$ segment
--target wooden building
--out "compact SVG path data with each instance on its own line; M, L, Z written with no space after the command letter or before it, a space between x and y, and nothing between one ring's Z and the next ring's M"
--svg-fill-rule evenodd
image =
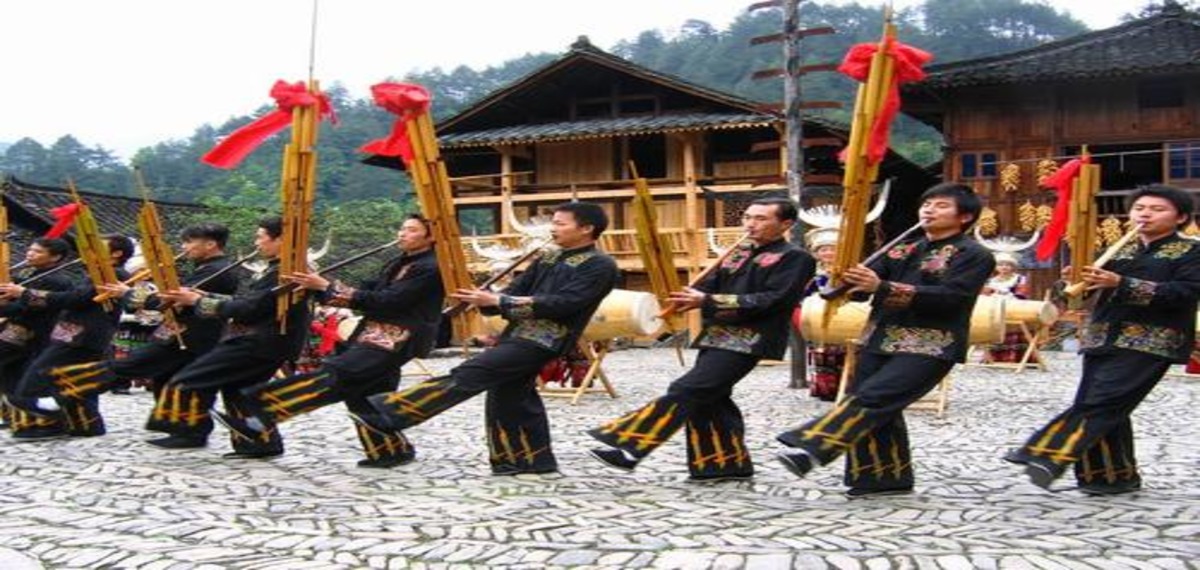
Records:
M565 55L506 87L488 95L465 110L437 125L439 143L452 180L460 218L484 224L485 241L512 243L517 237L501 205L511 197L517 219L524 220L573 197L603 204L614 223L600 244L628 273L643 270L634 241L629 205L634 194L631 161L649 182L656 199L660 232L672 236L678 268L701 268L712 254L707 244L709 227L724 241L736 236L744 203L765 193L784 193L781 176L786 162L782 141L783 118L761 104L644 68L598 49L581 37ZM848 128L815 119L805 122L807 205L840 200L841 167L835 156L845 143ZM929 173L891 152L880 177L895 177L893 200L909 209L895 224L900 227L915 218L911 204L930 181ZM640 288L637 275L627 287Z
M1023 204L1041 205L1053 202L1053 193L1037 187L1037 162L1048 157L1061 161L1078 154L1085 144L1102 170L1099 210L1101 217L1121 217L1125 209L1123 196L1142 184L1165 183L1200 192L1200 16L1168 1L1159 13L1146 18L1003 55L931 66L926 80L905 87L903 111L940 130L945 138L944 179L971 183L997 213L1001 234L1029 234L1021 225L1019 210ZM1057 267L1041 267L1032 272L1038 290L1057 275ZM1005 168L1020 173L1015 179L1002 176Z

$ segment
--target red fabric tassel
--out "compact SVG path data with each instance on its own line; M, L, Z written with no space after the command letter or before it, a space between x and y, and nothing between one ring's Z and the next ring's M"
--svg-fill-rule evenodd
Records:
M388 137L369 142L360 147L360 151L383 156L400 157L406 166L413 160L413 150L407 134L406 121L428 111L431 103L431 94L424 87L415 84L395 83L381 83L370 87L375 104L398 116Z
M320 336L320 342L315 351L318 356L325 356L331 354L335 348L336 342L341 339L338 334L338 319L337 315L328 315L323 322L315 320L310 324L311 331Z
M310 94L302 81L290 84L279 79L271 88L270 95L276 102L278 109L236 130L215 146L201 158L202 162L218 168L234 168L267 138L291 125L293 107L319 105L318 111L320 118L330 117L331 121L336 124L337 120L330 103L323 93Z
M1036 247L1036 258L1040 261L1047 261L1058 248L1068 224L1073 181L1078 177L1082 166L1090 162L1089 158L1085 157L1081 159L1073 159L1061 167L1056 173L1045 179L1042 185L1048 188L1053 188L1057 195L1057 201L1050 221L1045 229L1042 237Z
M55 219L55 223L45 235L46 238L60 238L74 224L81 211L81 204L74 202L62 206L51 209L50 214Z
M914 47L904 44L892 38L887 38L885 46L887 53L894 61L894 72L883 106L878 112L870 131L867 156L869 164L874 165L882 161L887 151L890 127L901 106L899 88L900 84L922 80L926 74L921 67L933 59L932 54ZM838 71L862 83L866 83L870 72L872 58L879 48L874 42L854 45L847 53ZM840 156L845 161L845 150Z

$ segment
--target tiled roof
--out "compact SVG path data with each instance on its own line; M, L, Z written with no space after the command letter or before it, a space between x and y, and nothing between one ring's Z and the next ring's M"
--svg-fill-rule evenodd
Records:
M1168 2L1159 14L1106 29L1087 33L1024 50L1001 55L932 66L928 68L928 77L921 82L909 85L907 89L934 89L966 86L1095 79L1185 73L1200 73L1200 14L1186 11L1177 4Z
M511 122L515 110L519 116L541 107L546 100L561 100L593 81L605 82L613 75L633 78L683 96L707 107L703 112L717 111L721 112L758 114L760 103L755 101L693 83L678 77L656 71L608 53L592 45L585 37L580 37L562 57L489 94L462 111L438 124L437 131L441 134L488 129L498 122ZM530 122L517 118L517 122Z
M38 235L45 233L55 222L49 210L70 203L72 199L67 189L35 185L7 176L1 184L4 204L8 211L11 230L19 229ZM137 236L136 217L142 202L140 198L117 196L85 191L78 192L92 211L102 232L111 232ZM173 228L172 219L187 214L202 211L206 208L200 204L155 201L164 224L168 230Z
M626 117L557 122L540 124L523 124L469 132L443 134L438 139L443 147L448 148L558 141L696 130L733 129L769 126L779 121L777 117L768 114L724 113L687 113L653 116Z

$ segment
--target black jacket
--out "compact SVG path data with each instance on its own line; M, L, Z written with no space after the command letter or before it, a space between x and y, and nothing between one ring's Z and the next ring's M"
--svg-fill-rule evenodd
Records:
M869 266L883 281L872 299L872 310L863 336L865 349L873 353L922 355L961 363L966 356L971 315L978 296L994 269L995 261L991 252L964 234L957 235L932 242L925 238L895 246Z
M272 291L278 283L278 259L271 261L267 270L253 280L244 295L232 296L208 293L195 305L195 312L199 317L226 320L226 328L222 343L254 344L256 356L269 360L294 360L299 353L307 338L310 321L310 311L308 299L302 299L290 305L286 315L286 329L281 332L279 321L276 317L277 297L283 295Z
M0 331L0 341L13 345L24 347L31 352L36 352L47 340L56 320L58 310L42 305L31 305L25 296L0 305L0 316L9 319ZM74 282L67 270L62 270L32 282L29 286L48 291L67 291L73 286ZM26 281L60 266L57 265L42 269L27 268L15 276L14 282Z
M1089 355L1124 349L1147 353L1175 363L1187 363L1195 338L1197 301L1200 297L1200 243L1173 234L1146 245L1137 242L1129 244L1115 255L1104 268L1122 276L1117 288L1100 290L1095 306L1081 336L1081 352Z
M441 317L444 290L436 258L432 249L412 255L402 255L385 264L377 278L365 282L358 288L333 286L322 294L322 302L331 306L351 308L364 314L350 341L392 351L408 351L414 356L425 356L433 347Z
M175 308L176 320L182 331L182 339L189 352L201 354L211 349L220 339L225 324L221 320L202 318L197 315L193 307ZM231 262L227 257L221 256L204 260L195 265L191 272L181 278L179 283L183 286L189 287L206 280L213 275L229 266ZM162 304L158 296L140 289L131 289L122 300L125 310L131 312L139 310L161 310ZM222 295L233 295L238 289L240 269L228 271L214 279L204 283L202 289L207 292ZM154 342L165 344L174 344L178 343L175 333L165 320L153 332L151 336Z
M89 349L101 354L108 351L121 313L118 300L109 300L107 310L103 303L97 303L93 299L98 293L90 280L85 277L75 281L70 289L61 291L27 288L22 297L30 306L58 311L55 323L49 335L48 341ZM125 280L130 275L119 267L116 272L117 280Z
M719 349L771 358L782 358L788 344L790 319L794 308L802 296L804 287L814 276L816 262L809 253L781 239L761 246L743 245L726 259L719 268L694 288L709 294L702 307L703 327L693 346L699 348Z
M501 335L500 342L519 342L529 344L560 354L572 349L601 302L615 286L619 273L616 263L593 245L573 249L553 251L542 256L504 290L499 306L485 309L484 314L501 314L509 323ZM516 301L513 297L533 297L532 303L523 304Z

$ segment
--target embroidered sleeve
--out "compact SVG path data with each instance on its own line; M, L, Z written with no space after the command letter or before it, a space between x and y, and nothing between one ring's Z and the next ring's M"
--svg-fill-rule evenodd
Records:
M718 310L729 309L735 309L739 308L738 295L732 294L712 294L710 298L714 308Z
M1150 304L1154 298L1159 283L1151 281L1129 277L1122 277L1118 286L1119 291L1122 295L1125 303L1132 305L1145 306Z
M884 307L896 309L906 308L910 306L916 293L916 287L909 284L887 281L885 281L879 292L882 296L882 303Z
M33 289L26 289L24 292L25 303L30 307L39 308L45 308L47 305L47 301L50 291Z
M534 304L532 299L518 299L512 296L506 295L501 295L500 300L500 310L506 319L511 320L517 320L528 319L534 317Z
M803 285L812 278L816 267L815 260L808 254L798 249L791 249L780 252L769 252L770 256L764 253L755 258L758 270L752 273L741 273L727 277L716 288L725 292L711 291L701 306L703 317L712 318L725 324L738 324L791 310L803 293ZM733 294L726 292L735 287L745 292ZM765 266L757 260L765 258L770 262ZM748 288L737 287L736 282L747 284Z
M195 313L199 316L207 318L220 318L219 309L221 304L225 301L231 298L230 296L217 294L208 293L199 300L195 306Z

